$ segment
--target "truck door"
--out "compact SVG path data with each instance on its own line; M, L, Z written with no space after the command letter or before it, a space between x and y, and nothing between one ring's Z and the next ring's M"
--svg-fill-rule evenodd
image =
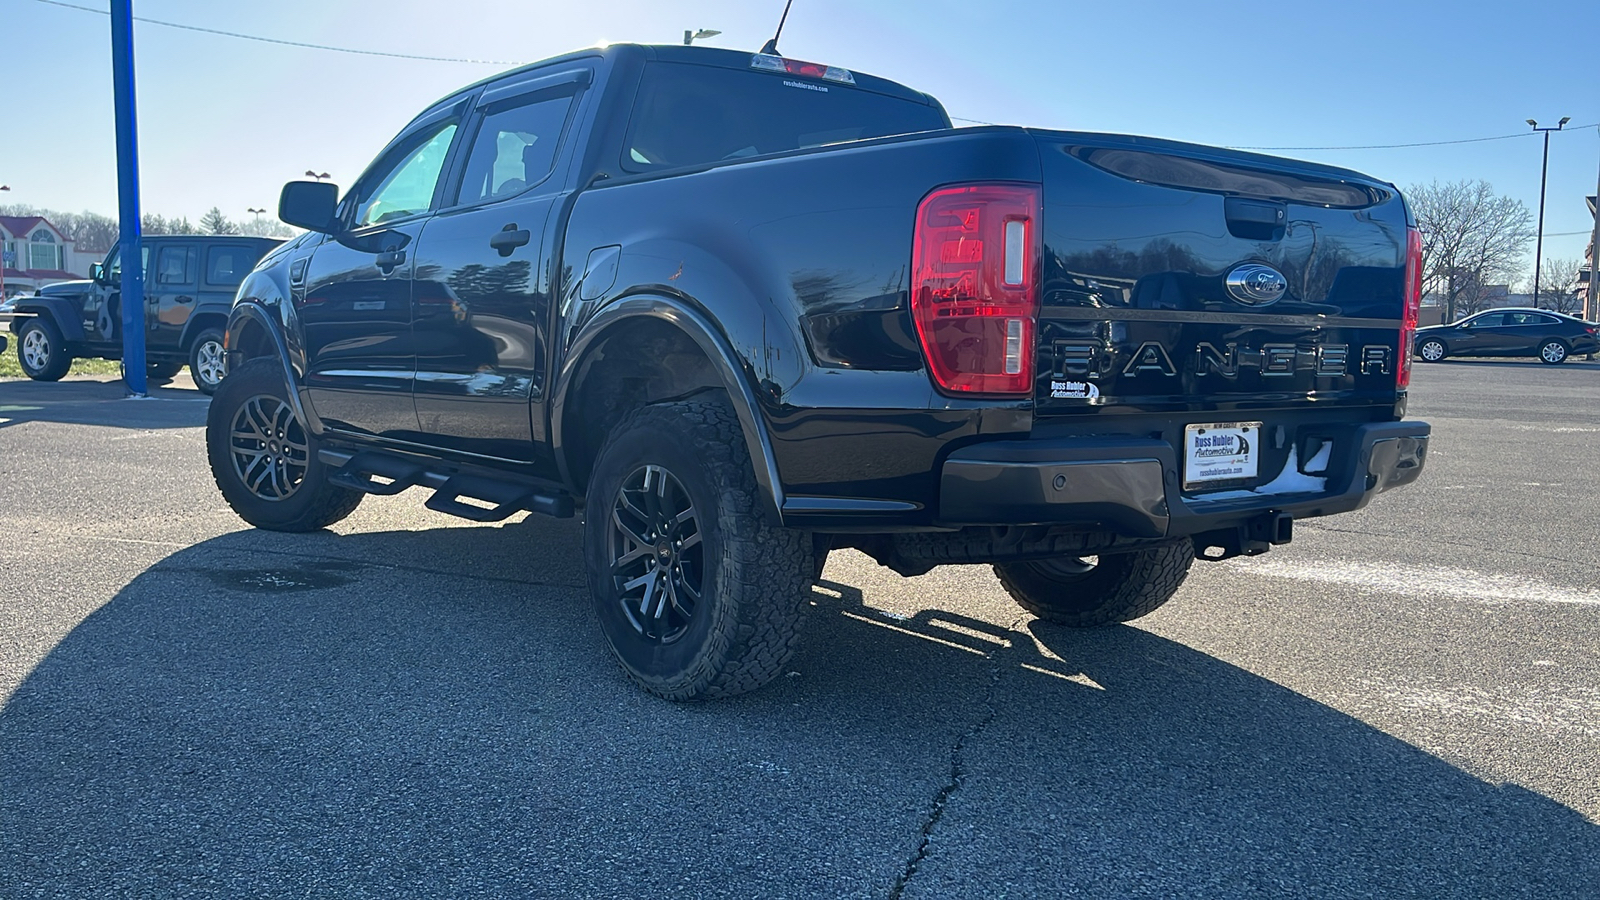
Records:
M563 142L587 68L565 73L543 73L486 89L468 126L471 132L446 193L446 207L428 222L417 252L418 273L413 298L413 330L417 355L416 407L424 438L439 447L523 462L539 462L544 444L542 403L548 348L552 273L547 262L553 251L546 226L565 189Z
M149 278L146 300L147 346L152 349L177 348L198 296L198 248L193 242L162 244L157 253L153 278Z
M457 132L458 118L448 114L424 119L399 137L347 194L340 208L344 231L316 246L307 268L305 295L298 308L306 344L307 370L305 381L316 414L331 428L410 440L418 430L413 395L415 359L411 336L411 293L417 240L435 204L437 188Z

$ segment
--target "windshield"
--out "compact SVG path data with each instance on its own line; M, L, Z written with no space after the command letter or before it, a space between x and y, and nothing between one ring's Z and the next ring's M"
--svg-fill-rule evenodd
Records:
M939 107L897 98L841 84L821 82L787 75L692 64L654 62L647 66L633 113L622 165L630 171L645 171L756 156L850 141L948 128L950 123Z

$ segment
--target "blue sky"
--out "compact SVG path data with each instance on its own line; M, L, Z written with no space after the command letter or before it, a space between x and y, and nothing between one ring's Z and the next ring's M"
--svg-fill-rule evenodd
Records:
M1120 3L796 0L781 45L786 54L890 77L939 96L953 116L998 123L1146 134L1227 146L1320 147L1440 141L1524 133L1527 117L1550 123L1571 115L1571 128L1600 122L1600 4L1590 0L1539 0L1491 4L1410 0L1323 2L1125 0ZM215 204L236 218L249 207L274 207L280 184L314 167L346 185L403 123L433 99L505 66L389 59L282 46L142 24L136 27L145 209L194 218ZM590 0L578 4L523 0L272 0L135 0L136 15L291 40L411 54L527 62L600 41L673 42L688 28L719 28L709 45L756 49L775 27L782 0ZM0 40L9 52L8 100L0 142L0 202L115 213L108 18L30 0L0 0ZM1480 143L1392 150L1284 150L1280 154L1346 165L1396 183L1482 178L1537 211L1541 141L1532 135ZM1590 225L1582 197L1596 190L1600 129L1589 126L1552 137L1545 256L1580 257ZM104 10L108 0L72 0Z

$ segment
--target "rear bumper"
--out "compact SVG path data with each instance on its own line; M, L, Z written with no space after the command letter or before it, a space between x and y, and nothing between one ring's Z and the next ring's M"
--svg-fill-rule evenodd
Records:
M1257 526L1268 518L1324 516L1359 509L1379 493L1411 483L1422 474L1431 428L1424 422L1368 423L1351 428L1342 463L1329 469L1323 491L1286 494L1262 494L1234 491L1211 497L1182 494L1177 450L1167 441L1155 439L1110 440L1094 439L1007 441L975 445L952 454L942 468L937 518L940 525L1067 525L1143 538L1180 537Z

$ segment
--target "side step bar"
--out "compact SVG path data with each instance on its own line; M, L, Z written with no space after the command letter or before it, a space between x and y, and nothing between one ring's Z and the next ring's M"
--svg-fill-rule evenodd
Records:
M349 452L323 448L319 453L319 461L336 470L328 475L329 482L338 486L378 495L395 495L413 487L429 488L435 491L425 504L430 509L479 522L500 522L517 512L528 511L558 518L573 517L575 505L572 497L559 489L534 486L507 478L430 467L428 462L376 451Z

